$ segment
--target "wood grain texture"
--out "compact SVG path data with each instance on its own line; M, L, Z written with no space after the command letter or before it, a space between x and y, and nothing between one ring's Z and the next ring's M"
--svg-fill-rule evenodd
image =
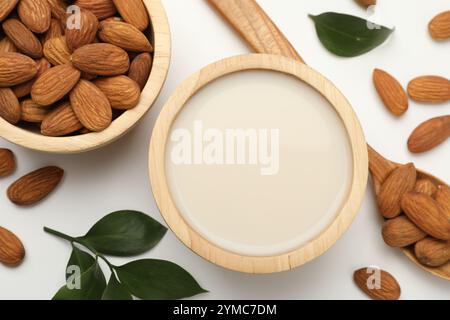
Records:
M185 245L202 257L216 264L229 269L249 273L270 273L288 270L301 265L319 256L330 248L345 231L351 223L358 211L365 191L368 173L368 162L366 146L363 133L355 113L346 99L331 82L315 71L304 64L286 57L275 55L252 54L228 58L210 65L188 78L172 95L164 107L157 121L152 136L149 155L149 169L152 187L156 201L163 216L172 230ZM223 249L210 242L197 233L184 219L170 194L165 169L166 143L170 137L171 128L172 124L187 101L207 84L223 76L236 72L255 69L276 71L290 75L310 85L329 101L341 118L348 133L354 162L352 179L348 197L342 206L334 221L316 238L305 245L293 251L274 256L261 257L240 255Z
M10 124L0 117L0 136L14 143L30 149L53 153L60 153L64 154L84 152L102 147L118 139L124 135L136 125L139 121L149 110L157 98L165 81L170 63L171 49L170 29L165 11L160 0L143 0L151 18L155 47L153 67L148 81L142 92L140 103L134 108L127 111L112 123L108 128L101 132L69 137L47 137L21 128Z
M221 15L229 22L240 35L251 47L255 52L282 55L288 57L304 62L303 60L283 34L258 4L253 0L208 0L209 3L216 8Z

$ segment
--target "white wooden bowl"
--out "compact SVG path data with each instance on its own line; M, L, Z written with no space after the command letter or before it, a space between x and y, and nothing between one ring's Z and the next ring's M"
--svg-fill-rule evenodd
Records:
M49 137L15 126L0 118L0 136L16 144L30 149L47 152L67 154L84 152L102 147L118 139L124 135L135 126L138 122L149 110L157 98L164 84L169 68L171 52L171 41L170 30L166 13L160 0L143 0L150 15L153 33L154 47L155 48L153 65L151 73L147 83L141 94L141 99L138 105L134 108L127 111L113 121L111 125L106 129L97 133L90 133L76 136L62 137Z

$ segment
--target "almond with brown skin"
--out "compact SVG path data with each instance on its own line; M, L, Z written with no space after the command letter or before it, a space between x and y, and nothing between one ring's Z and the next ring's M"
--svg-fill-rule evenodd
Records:
M52 136L56 137L63 136L70 134L79 130L83 128L83 126L78 119L73 110L69 102L64 102L48 114L43 120L41 126L41 133L46 136Z
M116 21L102 21L100 25L99 37L102 41L113 44L123 49L128 51L141 52L153 52L153 47L150 43L147 37L138 29L129 23Z
M66 36L67 46L71 52L87 44L91 43L95 40L98 29L98 25L99 23L97 17L91 12L87 10L81 10L79 20L80 26L72 26L68 21L68 25L66 28Z
M137 82L141 90L143 90L148 81L149 76L152 68L153 60L152 56L148 53L141 53L133 59L128 73L128 77Z
M116 76L114 77L102 78L98 79L93 82L106 96L110 103L112 108L123 110L131 109L137 105L140 99L140 89L137 83L133 80L126 76Z
M112 0L77 0L74 4L84 9L92 11L100 21L110 17L114 16L116 14L117 10Z
M19 265L23 260L25 256L25 250L23 245L19 238L14 234L10 231L0 226L0 263L13 267Z
M449 187L445 185L440 185L435 195L435 199L436 201L440 206L444 213L450 221L450 187Z
M439 40L445 40L450 38L450 11L446 11L439 14L433 18L430 22L428 27L430 34L434 39Z
M9 187L7 191L8 198L14 203L18 205L31 205L36 203L48 196L50 192L54 190L61 180L65 171L55 166L48 166L50 167L45 167L32 172L20 178Z
M68 5L66 1L62 0L47 0L48 3L51 9L51 11L52 17L58 20L61 26L65 28L66 18L67 16L66 9Z
M373 73L373 79L376 89L382 100L384 104L389 110L393 114L397 116L401 115L407 111L409 105L408 98L406 92L401 85L393 76L388 73L384 71L379 69L375 69Z
M51 20L51 10L50 6L46 0L21 0L18 5L17 10L19 16L21 20L32 32L39 33L44 33L49 29Z
M39 40L22 22L17 19L12 18L3 22L3 29L5 33L10 39L18 49L21 52L33 58L37 59L42 57L42 46Z
M400 286L395 278L389 273L385 271L374 268L363 268L354 272L354 280L357 286L371 298L375 300L397 300L400 298L401 292Z
M0 2L0 22L4 20L14 9L19 1L20 0L3 0L1 1Z
M16 53L0 53L0 87L11 87L15 85L20 84L32 79L37 74L38 70L37 66L34 60L22 54Z
M26 99L21 102L21 120L32 123L41 123L50 110L47 106L42 106L37 104L31 99Z
M438 203L432 198L426 194L414 192L409 192L403 196L401 203L402 208L410 220L416 224L421 229L434 238L447 241L450 240L450 221L445 214Z
M49 62L54 66L64 64L70 63L71 53L67 45L65 36L58 37L54 37L48 40L44 45L44 55Z
M12 52L16 52L18 51L13 42L6 36L4 38L0 40L0 54L3 53Z
M72 62L75 67L84 72L91 74L106 76L111 76L123 74L127 72L130 64L128 54L122 49L114 45L105 43L96 43L83 46L75 51L72 56Z
M377 4L377 0L356 0L360 5L366 8L370 6L376 5Z
M419 153L427 151L432 149L442 143L450 137L450 116L440 116L426 121L419 125L411 134L408 140L408 148L411 152L415 153Z
M443 265L450 261L450 242L436 240L431 238L426 238L416 243L415 248L415 254L420 263L426 266L433 267L438 267Z
M436 185L431 181L428 179L418 179L415 186L414 191L426 194L432 197L434 196L438 189Z
M12 89L8 88L0 88L0 117L12 124L16 124L20 121L21 111L20 104Z
M408 93L410 97L414 100L419 102L438 103L445 102L450 99L450 81L444 77L436 76L422 76L414 79L409 83L408 88Z
M80 71L68 64L56 66L50 69L45 72L37 79L32 88L31 94L33 101L40 105L47 106L51 105L61 99L72 90L80 78Z
M414 189L417 174L414 165L412 163L401 166L396 169L389 175L381 186L378 196L378 206L381 214L386 218L393 218L397 216L401 213L401 207L400 205L403 195Z
M64 34L60 21L57 20L53 18L52 17L51 22L49 29L45 34L41 40L42 45L44 45L44 50L45 48L45 43L49 40L55 37L60 37L64 35Z
M386 244L392 247L397 247L401 248L413 244L427 236L427 234L420 229L405 216L401 215L393 219L387 220L384 223L382 229L382 235L384 240Z
M149 18L147 10L142 0L113 0L114 3L122 18L127 22L131 24L141 31L144 31L149 25Z
M51 68L51 64L44 58L42 58L37 61L37 65L38 71L35 77L32 79L28 81L13 87L12 88L16 96L19 98L25 97L31 93L31 90L34 83L40 75L41 75L46 71Z
M11 150L2 148L0 148L0 177L5 177L11 175L14 171L16 167L16 164L14 155Z
M112 111L111 106L106 96L99 88L89 81L81 79L70 94L70 100L72 107L80 122L88 129L95 132L103 130L111 124L112 120Z

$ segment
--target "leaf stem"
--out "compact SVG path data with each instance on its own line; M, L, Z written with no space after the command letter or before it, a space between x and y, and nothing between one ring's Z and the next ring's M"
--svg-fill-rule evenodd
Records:
M44 231L48 233L53 235L71 242L76 242L76 239L72 237L60 232L47 227L44 227Z

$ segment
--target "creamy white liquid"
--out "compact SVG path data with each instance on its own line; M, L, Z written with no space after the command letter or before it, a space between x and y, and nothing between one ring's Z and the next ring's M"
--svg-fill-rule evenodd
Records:
M299 247L320 234L334 220L348 193L353 163L347 133L339 116L325 98L308 85L293 77L281 73L268 71L245 71L226 76L209 84L188 101L172 126L172 133L187 128L194 138L194 124L201 122L204 131L211 128L224 132L228 129L279 129L279 170L277 174L261 175L262 164L176 164L173 160L173 148L179 148L179 141L168 141L166 159L166 173L173 200L187 223L209 241L224 249L243 255L256 256L266 256L284 253ZM208 146L208 142L204 142L203 147Z

